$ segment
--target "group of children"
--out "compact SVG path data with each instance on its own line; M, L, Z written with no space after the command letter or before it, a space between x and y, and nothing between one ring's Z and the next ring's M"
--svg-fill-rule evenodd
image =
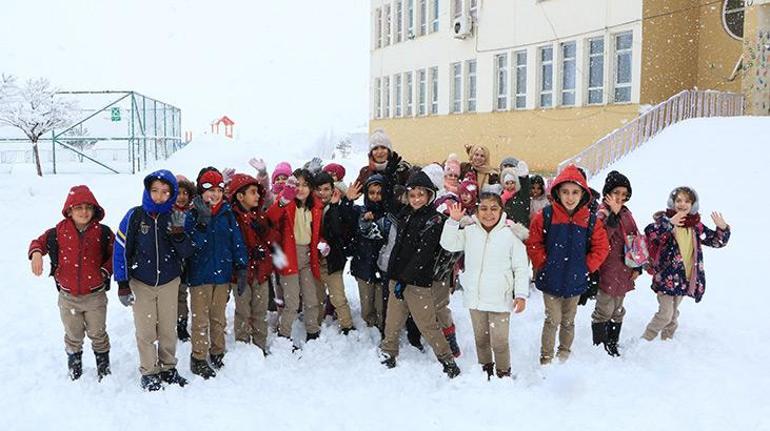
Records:
M685 295L700 301L706 288L701 246L721 247L727 244L731 230L719 213L711 214L717 230L706 228L699 218L697 193L690 187L678 187L669 195L668 205L642 233L626 205L633 192L628 178L614 170L607 177L601 194L589 188L583 171L569 165L547 186L542 176L530 176L526 163L509 156L492 168L487 147L467 146L468 162L451 154L444 163L415 167L399 157L384 131L377 129L370 137L369 162L347 186L343 166L332 163L325 166L316 158L297 170L282 161L269 176L263 160L251 159L255 175L208 167L201 170L194 183L163 169L145 176L142 204L127 211L115 235L100 222L105 213L87 186L72 187L62 212L65 219L32 242L28 252L34 275L43 274L42 256L48 254L57 288L70 376L73 380L82 376L82 348L85 334L91 339L100 380L110 373L109 340L105 326L107 295L112 275L117 283L119 302L133 310L142 389L156 391L169 384L186 385L188 381L177 372L176 341L192 341L191 372L205 379L214 378L225 363L226 305L232 293L235 301L234 335L237 341L253 344L268 356L268 310L274 307L278 315L276 337L290 340L295 350L302 345L292 337L292 326L301 312L306 343L318 338L325 315L335 315L343 335L355 330L342 275L347 263L358 286L362 322L381 331L380 362L395 368L404 327L411 344L421 349L425 338L449 378L461 374L455 360L460 354L449 304L451 292L460 288L471 318L478 360L489 378L511 376L509 337L510 315L525 311L531 279L543 295L545 310L540 357L542 365L569 358L574 337L574 321L578 303L597 284L592 322L593 342L617 357L626 294L644 269L651 273L660 308L644 332L643 339L671 338L677 328L678 306Z

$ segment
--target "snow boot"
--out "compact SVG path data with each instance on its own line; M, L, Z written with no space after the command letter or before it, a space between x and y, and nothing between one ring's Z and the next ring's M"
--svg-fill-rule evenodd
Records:
M306 342L310 342L309 341L318 339L320 335L320 330L319 332L311 333L307 333L306 338Z
M95 356L97 369L98 381L100 381L106 376L111 374L109 354L109 351L100 353L95 352Z
M482 365L482 369L487 375L487 380L490 381L492 376L494 375L494 363L488 363Z
M503 378L510 377L512 376L510 367L509 369L505 370L499 370L499 368L496 372L497 377L501 379Z
M449 345L453 355L455 358L459 358L461 355L461 351L459 346L457 342L455 330L455 325L451 326L443 329L442 331Z
M341 331L343 334L347 336L351 331L355 331L356 329L355 327L351 327L349 328L342 328Z
M179 341L184 342L188 342L191 337L187 329L187 325L188 321L186 318L178 318L177 325L177 333Z
M216 377L216 372L209 365L206 360L197 360L191 356L190 361L191 372L196 375L198 375L205 379Z
M73 381L79 379L82 375L82 351L75 353L68 353L68 364L69 376Z
M381 359L380 363L385 366L389 369L395 368L396 366L396 358L386 353L381 353L380 358Z
M620 355L617 344L618 344L621 327L622 323L611 322L607 322L607 341L605 345L605 349L609 355L615 357L619 357Z
M593 344L596 346L601 344L605 344L607 341L608 322L593 322L591 327L592 327Z
M457 377L461 371L453 359L449 359L444 361L439 361L443 366L443 372L451 379Z
M165 371L161 371L159 376L161 381L168 384L176 384L180 386L180 387L184 387L188 382L187 380L179 374L176 368L172 368Z
M145 391L153 392L162 389L161 379L159 374L151 374L149 375L143 375L141 378L141 388Z
M210 354L209 359L210 357L210 362L212 367L217 370L221 369L225 364L224 365L223 359L225 355L224 353L220 354Z

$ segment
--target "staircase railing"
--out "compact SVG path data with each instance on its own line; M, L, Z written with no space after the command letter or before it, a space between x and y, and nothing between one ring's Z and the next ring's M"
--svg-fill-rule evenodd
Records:
M738 116L743 115L744 103L744 97L740 94L705 90L684 90L645 112L622 127L611 132L576 155L560 163L557 169L558 173L570 164L575 164L586 169L589 178L601 170L642 145L667 127L680 121L692 118Z

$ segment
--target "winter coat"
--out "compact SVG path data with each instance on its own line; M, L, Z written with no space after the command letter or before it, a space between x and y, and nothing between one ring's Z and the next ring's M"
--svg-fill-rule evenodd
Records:
M347 262L347 257L351 252L352 243L350 228L350 224L343 219L343 212L340 207L341 203L327 205L323 210L322 229L322 236L326 241L330 248L329 254L325 257L327 266L328 274L333 274L343 270Z
M251 286L254 282L261 284L268 280L273 271L272 254L273 245L280 242L279 232L261 211L264 196L260 190L260 201L258 207L252 210L246 210L238 203L233 204L232 209L241 232L248 256L248 281Z
M538 289L551 295L565 298L580 295L589 288L589 273L596 271L606 258L609 250L607 235L601 220L596 220L592 235L588 239L588 225L591 214L587 205L591 199L590 190L585 180L574 165L569 165L555 180L551 190L554 199L553 212L550 228L546 237L544 233L544 224L543 211L539 212L531 222L529 237L527 241L528 254L537 273L535 282ZM557 198L559 185L567 182L578 184L584 191L582 199L571 216Z
M626 206L622 207L618 215L613 214L602 204L597 215L598 219L602 220L607 234L609 246L609 254L600 267L599 288L610 296L619 297L634 289L633 273L640 270L628 267L625 263L625 237L631 235L638 235L639 232L631 212Z
M52 257L52 273L58 290L64 291L73 296L81 296L107 289L112 272L112 255L114 235L109 228L98 223L103 219L105 212L87 186L75 186L70 190L61 213L66 218L31 242L28 251L30 260L34 252L39 252L44 256L51 252L57 252L55 267ZM80 204L91 204L94 208L93 217L82 232L78 230L73 220L68 214L69 209ZM56 247L56 250L49 250L49 246Z
M694 298L697 304L702 299L706 285L702 246L720 248L726 246L731 234L729 226L723 230L719 228L713 231L699 222L692 228L695 254L695 269L692 279L688 282L682 257L673 233L674 227L664 212L659 212L654 215L654 222L645 228L645 232L653 261L651 267L653 273L652 290L672 296L689 296Z
M344 215L344 220L354 226L353 256L350 267L351 272L353 276L370 283L377 283L382 281L384 272L379 269L377 262L381 250L386 243L390 232L392 222L385 212L383 202L372 202L368 199L367 192L369 186L373 183L380 183L383 178L377 174L368 179L363 188L364 206L355 205L348 198L343 198L340 208ZM364 220L363 215L370 211L374 216L374 220Z
M191 287L209 284L223 284L230 283L233 278L234 270L247 268L248 262L247 249L233 211L227 202L221 202L219 209L212 216L210 221L205 225L198 224L198 213L193 209L186 220L185 230L190 235L195 252L189 260L188 283Z
M506 224L506 219L502 217L490 232L486 231L476 219L476 223L461 230L459 223L449 218L445 223L440 242L441 246L451 252L464 251L464 268L459 277L463 290L464 304L467 308L495 312L511 312L513 308L513 298L527 298L529 288L529 268L526 249L521 241Z
M504 208L507 218L526 227L529 227L530 219L530 199L531 181L528 175L519 177L518 178L521 188L517 190L515 194L504 204Z
M194 253L190 238L186 233L170 234L172 208L178 194L177 180L172 173L166 170L159 170L148 175L144 180L145 188L141 206L129 210L120 223L116 236L113 256L114 278L119 283L124 283L133 278L147 285L156 286L165 284L180 276L182 269L182 261ZM165 203L157 204L153 202L149 191L151 183L157 179L171 185L171 195Z
M549 203L547 195L544 192L540 197L536 198L530 198L530 222L534 218L535 214L541 211L544 207L548 205Z
M274 225L278 226L281 239L280 245L286 256L287 262L287 266L279 270L279 274L285 276L298 274L298 261L294 230L295 217L297 208L295 199L282 207L280 199L275 201L266 214L268 218ZM321 227L323 216L323 205L318 199L314 199L311 211L312 218L311 227L311 242L309 246L311 271L316 279L320 281L320 254L318 249L318 245L323 239L321 235Z

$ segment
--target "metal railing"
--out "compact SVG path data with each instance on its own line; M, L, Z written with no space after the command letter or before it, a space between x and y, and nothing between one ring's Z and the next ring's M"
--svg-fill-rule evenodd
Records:
M669 126L684 120L692 118L738 116L743 115L744 107L744 98L741 94L704 90L684 90L645 112L622 127L611 132L576 155L558 164L557 172L561 172L568 164L575 164L584 168L589 178L643 144Z

